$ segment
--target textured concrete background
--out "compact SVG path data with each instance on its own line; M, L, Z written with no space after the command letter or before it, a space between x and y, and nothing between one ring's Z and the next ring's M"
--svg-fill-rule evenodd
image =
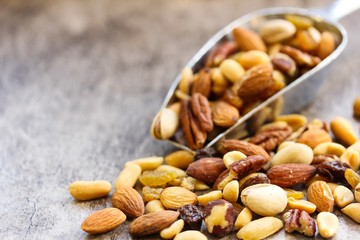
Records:
M206 1L172 0L116 1L98 0L76 1L69 0L61 1L42 0L30 1L0 0L0 217L0 239L131 239L126 230L128 223L109 233L99 236L89 236L80 229L83 219L94 211L111 205L110 198L87 202L74 201L67 191L69 183L75 180L105 179L114 182L125 162L140 157L165 154L173 149L169 144L157 142L148 135L151 122L175 76L205 41L226 24L248 12L265 7L279 6L320 7L332 1L258 0L254 1L218 0ZM331 67L326 70L327 79L320 89L314 104L302 111L310 117L321 116L328 120L337 115L351 118L351 106L354 96L360 93L360 84L358 78L360 74L360 29L357 24L360 20L360 12L356 12L340 21L349 32L350 41L345 51ZM347 218L341 218L341 230L335 239L355 239L359 234L360 227ZM290 235L280 233L273 238L294 239Z

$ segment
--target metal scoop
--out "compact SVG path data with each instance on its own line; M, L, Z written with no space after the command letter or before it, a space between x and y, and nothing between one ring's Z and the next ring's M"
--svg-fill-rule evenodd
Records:
M255 120L260 111L267 107L277 99L283 96L285 104L284 112L293 112L305 106L311 102L315 96L318 88L324 78L319 75L322 69L329 65L332 61L336 59L346 46L348 39L346 30L336 21L342 17L345 16L360 7L360 1L350 0L338 0L331 5L321 9L308 10L299 8L289 8L285 7L265 9L254 12L243 16L227 25L212 37L195 55L187 64L195 73L202 67L207 55L215 45L225 39L233 39L231 32L234 28L240 26L246 27L252 29L258 29L265 21L280 18L284 19L286 15L303 16L311 19L314 23L314 27L321 31L329 31L337 38L338 44L337 48L326 58L321 61L318 65L289 84L284 88L260 104L244 115L231 127L219 134L208 143L205 147L209 147L214 145L223 138L239 138L244 137L242 134L247 127ZM171 86L162 106L163 109L176 100L175 92L181 79L180 73ZM173 140L167 140L176 146L183 149L193 151L187 147Z

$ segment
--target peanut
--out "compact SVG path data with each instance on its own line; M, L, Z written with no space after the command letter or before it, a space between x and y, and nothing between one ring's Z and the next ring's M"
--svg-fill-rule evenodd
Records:
M334 194L334 199L335 203L338 207L342 208L346 206L354 201L354 195L351 190L346 187L342 186L338 186L334 191L333 196Z
M146 213L158 212L159 211L164 211L165 209L160 200L153 200L149 201L146 205L145 208Z
M115 183L115 189L117 189L121 187L122 186L126 186L133 187L139 178L142 170L140 166L136 164L126 164L124 168L120 173Z
M275 118L275 121L284 121L288 123L288 125L292 127L294 131L295 131L301 127L306 125L308 121L306 117L302 115L298 114L290 114L286 115L281 115Z
M239 182L236 180L234 180L226 184L223 190L223 198L228 201L231 202L236 202L238 198L239 194Z
M204 206L209 202L220 199L224 196L220 190L216 190L205 194L201 195L197 197L198 202L203 206Z
M354 220L355 222L360 223L360 203L352 203L350 204L344 208L341 209L341 212L345 214Z
M193 230L189 230L182 232L176 235L174 239L175 240L207 240L207 238L204 234L199 231Z
M339 221L336 215L332 213L328 212L322 212L318 214L316 220L318 227L320 235L324 238L329 238L335 235L339 225Z
M233 163L238 161L247 157L246 155L239 151L231 151L227 153L223 156L224 163L227 168L229 168L229 165Z
M337 117L333 119L330 124L331 129L336 138L344 142L345 143L350 145L356 142L358 139L355 133L354 129L352 125L347 119L341 117Z
M240 63L241 66L246 69L250 69L250 68L260 64L267 63L271 62L270 58L265 52L257 50L249 50L251 51L241 52L236 54L232 56L233 59Z
M183 92L187 94L189 94L190 90L190 87L194 79L193 74L193 72L191 68L190 67L186 67L182 70L181 75L181 79L179 85L179 89Z
M241 228L237 234L238 239L263 239L268 237L280 230L283 226L283 222L279 219L275 217L265 217L252 221Z
M140 166L142 170L142 171L149 170L153 170L160 166L163 163L164 159L165 158L161 157L153 156L154 157L149 157L141 158L134 160L131 161L126 163L126 165L131 164L136 164Z
M180 233L184 226L184 220L180 219L176 221L171 225L167 228L163 229L160 233L160 236L165 239L171 239L175 237L176 235Z
M316 205L306 200L297 200L293 198L288 198L288 206L293 209L296 209L303 210L310 214L315 212L316 208Z
M316 146L313 150L315 155L331 154L335 155L339 157L345 152L345 147L342 145L337 143L331 142L325 142Z
M184 169L186 169L190 163L192 163L194 160L194 156L191 152L183 150L179 150L169 154L165 157L165 161L168 165L179 168Z
M106 196L110 192L111 192L112 188L111 184L107 181L103 180L99 180L95 181L76 181L70 184L69 189L70 194L76 199L79 200L90 200L100 198Z
M236 230L240 229L244 226L250 222L251 222L252 218L252 213L250 209L246 207L239 213L239 214L234 224L234 229Z
M243 67L236 61L232 59L226 59L219 66L222 73L227 79L233 83L239 80L245 73L245 71Z
M358 184L357 185L354 190L354 192L355 198L358 203L360 203L360 183Z

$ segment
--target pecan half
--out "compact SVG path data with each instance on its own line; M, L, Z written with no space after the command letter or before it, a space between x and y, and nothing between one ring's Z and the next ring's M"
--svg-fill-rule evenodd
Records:
M293 131L291 127L287 125L283 126L275 126L269 127L263 130L258 131L258 133L249 140L249 142L257 145L264 148L267 151L271 151L273 150L279 145L288 137L290 136Z
M263 148L252 143L240 140L234 139L223 139L220 143L218 150L223 154L227 153L228 152L236 150L236 151L240 151L246 155L246 156L259 155L263 156L267 161L271 159L269 155Z
M194 115L197 119L202 130L208 132L212 131L213 129L212 112L209 103L208 99L200 93L194 93L191 100L191 108Z
M283 215L283 218L285 222L285 231L291 233L294 231L296 231L310 237L315 235L316 229L316 224L314 219L305 211L297 209L291 209Z
M259 155L253 155L239 161L230 164L229 169L228 169L221 173L217 179L214 184L214 189L223 189L226 184L231 181L235 179L240 179L248 175L249 174L256 172L262 168L262 167L267 161L263 156Z
M279 51L291 57L295 62L301 66L304 66L312 68L313 67L320 63L321 59L315 56L312 56L296 48L288 46L283 46Z
M193 116L191 109L191 104L189 100L182 100L181 105L180 114L180 118L181 124L186 141L188 146L193 149L198 149L202 148L206 140L207 134L201 128L199 124L195 118Z
M206 67L204 68L203 68L199 71L198 76L194 81L192 87L192 95L194 95L194 93L200 93L206 97L207 98L209 97L211 89L211 85L210 68Z
M238 50L238 46L236 42L232 41L225 41L215 46L211 51L207 57L206 62L206 66L211 67L213 67L217 66L225 59L229 56L234 53Z

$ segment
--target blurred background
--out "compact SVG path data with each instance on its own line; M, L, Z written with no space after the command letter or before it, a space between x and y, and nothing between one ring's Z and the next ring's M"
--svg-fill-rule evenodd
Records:
M75 202L67 191L69 183L76 180L106 179L113 183L126 161L141 157L166 154L174 148L170 145L153 140L149 134L150 125L176 75L204 43L223 26L245 14L265 7L288 6L306 8L319 8L334 2L322 0L257 0L253 1L237 0L148 0L126 1L95 0L79 1L63 0L59 1L41 0L28 1L14 0L0 0L0 214L0 238L5 239L81 239L85 238L108 239L130 239L126 224L112 232L101 236L89 237L79 228L83 219L95 210L111 205L110 198L87 202ZM325 79L313 104L301 111L310 118L320 117L328 121L338 114L352 120L352 104L354 97L360 93L359 75L360 53L360 28L356 25L360 20L360 12L355 12L339 21L348 31L349 43L342 55L326 70ZM339 239L349 238L352 232L344 229Z

